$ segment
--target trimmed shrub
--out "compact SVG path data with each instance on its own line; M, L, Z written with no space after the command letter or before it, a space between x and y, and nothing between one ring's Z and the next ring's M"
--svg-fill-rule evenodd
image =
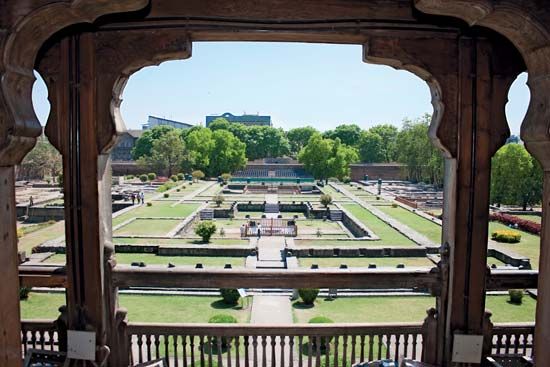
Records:
M148 178L149 177L145 174L141 174L139 177L140 181L143 182L147 182Z
M313 305L319 293L319 289L311 288L302 288L298 290L298 293L304 304L309 305Z
M135 176L133 175L128 175L124 178L131 180L129 179L134 179Z
M25 300L29 298L29 294L31 290L31 288L25 287L20 287L19 294L20 300Z
M351 182L351 178L348 176L344 177L343 176L342 182L346 184L349 184Z
M220 293L223 299L223 302L229 305L236 305L240 299L240 295L237 289L233 288L220 288Z
M224 183L227 183L232 177L232 175L228 173L222 173L220 177L221 177Z
M154 173L148 173L147 176L148 180L151 181L155 180L156 178L156 174Z
M531 221L527 220L507 214L501 213L492 213L488 216L490 221L497 221L506 225L517 225L518 229L525 231L532 234L540 235L541 229L541 224Z
M172 175L171 177L170 175L170 179L174 182L177 182L178 181L178 177L176 175Z
M397 208L398 206L396 203L392 203L391 207L392 205L392 208Z
M183 173L179 173L178 172L177 177L179 181L183 181L184 179L184 175Z
M149 207L150 207L154 204L152 202L148 202L145 204Z
M522 304L522 299L524 294L523 290L519 289L511 289L509 290L508 290L510 301L509 299L510 303L517 304Z
M327 317L323 316L318 316L313 318L308 321L309 324L324 324L333 323L335 322L331 319ZM326 349L327 344L331 343L332 337L328 336L330 337L321 337L320 340L321 346L320 344L320 349L322 350ZM312 345L315 349L316 347L317 337L313 337L312 340Z
M205 175L202 171L198 170L196 170L192 172L192 176L194 180L202 180L205 176Z
M227 314L216 314L209 319L208 323L219 324L225 324L236 323L238 322L236 318L231 315ZM227 348L228 346L229 339L226 337L222 337L221 340L221 347L223 348ZM217 349L218 341L217 337L213 337L212 340L212 347L215 351Z
M509 243L515 243L520 242L521 238L521 234L517 231L511 230L497 230L492 233L491 238L496 241L498 242Z
M320 202L326 209L332 202L332 198L331 196L327 194L322 194L320 198Z
M165 193L163 194L164 198L169 198L170 194L169 196L169 193Z
M180 192L182 190L179 188L175 191Z
M222 203L223 203L225 199L223 195L222 194L218 194L214 196L213 200L219 208Z
M195 228L195 233L202 238L203 242L209 242L211 237L216 231L216 225L211 221L201 221Z

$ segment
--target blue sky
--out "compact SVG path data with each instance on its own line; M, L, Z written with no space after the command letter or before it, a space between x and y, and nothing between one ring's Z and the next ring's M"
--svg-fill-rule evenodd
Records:
M362 47L355 45L339 45L288 43L242 43L205 42L193 44L193 56L187 60L165 62L159 66L145 68L133 75L124 90L122 112L127 128L140 128L149 114L194 124L204 124L205 115L228 113L271 114L274 125L285 129L307 125L326 130L343 123L356 123L364 129L380 123L389 123L400 126L404 118L413 118L432 112L429 89L421 79L405 71L398 71L386 66L370 65L362 62ZM517 134L529 101L529 94L524 73L515 83L510 93L510 102L507 106L507 113L512 133ZM44 124L49 108L45 86L39 80L35 86L33 97L36 113Z

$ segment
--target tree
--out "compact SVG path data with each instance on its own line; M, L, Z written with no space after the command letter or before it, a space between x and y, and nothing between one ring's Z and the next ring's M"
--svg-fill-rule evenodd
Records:
M215 202L218 207L220 207L222 203L223 203L225 199L223 195L222 194L218 194L213 197L213 201Z
M383 162L385 158L385 153L383 145L383 141L382 137L378 134L369 130L370 131L364 131L361 136L359 146L359 153L361 161L367 163L374 163Z
M323 134L325 138L329 138L334 140L338 137L342 143L349 146L356 146L359 144L359 140L361 136L362 131L360 127L355 124L343 124L336 127L336 129L327 131Z
M186 152L185 145L178 131L171 129L157 139L153 140L150 155L145 155L138 159L137 164L142 167L151 168L155 170L166 170L168 176L172 176L173 172L183 166L188 159Z
M153 142L157 140L169 132L175 130L173 127L165 125L159 125L145 131L143 133L139 139L137 139L136 143L132 151L132 155L133 159L137 161L140 158L146 156L151 156L152 152Z
M539 164L529 153L522 144L512 143L503 146L495 155L492 160L491 179L491 201L496 204L521 205L524 211L528 206L540 203L542 199L542 170Z
M247 161L245 152L246 146L230 132L225 130L215 130L212 135L214 142L214 148L212 151L210 158L210 165L208 169L210 177L217 176L224 172L231 172L243 168L246 164Z
M220 130L221 129L225 130L229 130L231 124L227 119L220 117L218 117L208 125L208 128L212 131Z
M397 127L387 124L381 124L373 127L369 129L369 132L376 134L381 137L382 141L382 152L383 158L380 162L394 162L396 158L396 147L397 137L399 132Z
M210 157L214 148L214 141L212 137L212 130L205 128L199 127L192 130L185 138L185 143L189 153L190 162L192 162L193 168L206 171L210 163Z
M201 221L195 228L195 233L201 238L203 242L208 243L210 240L211 236L215 233L217 229L215 224L211 221Z
M205 176L204 172L200 170L196 170L192 172L192 176L194 180L195 181L202 180Z
M331 196L327 194L323 194L322 196L321 194L320 200L321 204L326 208L328 208L328 204L329 206L332 202L332 198Z
M356 149L342 144L339 138L335 140L325 139L319 134L314 134L310 139L308 143L301 151L298 156L299 161L303 164L306 170L312 174L317 179L326 180L330 177L338 177L340 180L349 175L349 165L358 161L358 154Z
M58 176L62 169L62 159L60 153L49 142L45 136L41 136L38 140L35 146L25 157L21 164L21 176L32 178L38 178L43 179L46 175L51 176L54 182L56 177Z
M287 132L287 138L289 142L290 146L290 153L296 156L300 151L308 142L312 135L319 132L315 128L308 126L304 127L291 129Z

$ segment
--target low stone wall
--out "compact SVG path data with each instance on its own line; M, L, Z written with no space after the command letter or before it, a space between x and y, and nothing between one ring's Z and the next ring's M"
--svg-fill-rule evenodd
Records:
M364 163L360 164L350 164L350 176L353 181L359 181L364 180L365 175L368 175L370 180L375 180L379 178L383 180L402 180L406 178L406 169L405 165L396 163Z
M238 203L237 206L237 210L243 212L262 212L262 214L265 210L265 204L263 203Z
M308 206L303 202L295 203L297 202L293 203L280 203L279 206L281 212L294 212L307 214L308 208Z
M255 250L254 248L246 246L208 246L198 245L194 246L159 246L157 254L159 256L231 256L247 257L252 254Z
M345 210L341 209L342 211L342 222L347 229L357 238L367 237L371 237L371 234L367 228L363 224L356 220Z
M346 248L330 248L332 247L302 248L293 247L286 250L288 256L307 257L425 257L428 253L426 248Z
M512 255L506 253L497 249L492 248L488 250L488 256L493 257L503 262L512 266L528 270L532 269L531 263L529 258L523 257L515 257Z
M35 206L29 207L20 205L16 207L16 213L17 217L21 217L29 215L26 222L31 223L38 223L45 222L51 220L59 221L64 219L64 206ZM124 203L112 203L112 209L113 213L133 205L130 203Z

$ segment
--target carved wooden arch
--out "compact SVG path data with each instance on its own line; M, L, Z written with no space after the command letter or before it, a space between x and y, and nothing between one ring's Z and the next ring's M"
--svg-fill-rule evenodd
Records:
M531 99L527 113L521 127L521 135L528 149L536 157L546 170L550 170L550 102L548 98L550 91L550 29L550 12L545 2L530 2L511 0L504 0L500 1L490 0L415 0L415 6L421 11L432 14L452 16L460 18L472 25L481 25L499 32L510 40L517 48L522 55L527 66L529 77L528 85L531 93Z
M36 139L41 133L42 129L34 112L32 104L32 89L35 79L33 72L36 58L40 49L47 39L62 29L75 24L84 23L91 23L101 16L113 13L135 11L143 8L148 4L148 0L123 0L119 1L99 0L71 0L73 1L52 3L38 8L21 18L13 25L3 47L3 52L0 56L0 68L1 84L0 103L0 165L13 165L19 163L27 152L34 146Z

